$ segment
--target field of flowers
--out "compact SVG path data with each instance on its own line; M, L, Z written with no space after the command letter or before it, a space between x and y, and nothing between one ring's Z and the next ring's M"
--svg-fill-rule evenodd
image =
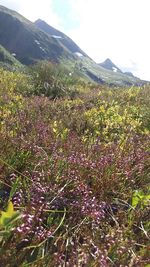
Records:
M66 76L64 72L60 75L56 72L50 72L46 65L46 69L34 69L31 74L12 73L8 71L0 70L0 97L1 127L0 152L0 267L7 267L101 267L150 267L150 86L146 85L141 88L108 88L104 86L99 86L88 85Z

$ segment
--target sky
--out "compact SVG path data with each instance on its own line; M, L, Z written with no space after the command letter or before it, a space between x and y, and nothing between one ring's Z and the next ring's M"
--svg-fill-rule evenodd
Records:
M82 50L98 63L103 62L106 58L110 58L114 63L124 71L131 71L136 76L146 80L150 80L150 35L149 31L150 23L150 0L0 0L0 4L17 11L18 12L30 20L34 21L39 18L45 20L50 25L62 31L74 40Z

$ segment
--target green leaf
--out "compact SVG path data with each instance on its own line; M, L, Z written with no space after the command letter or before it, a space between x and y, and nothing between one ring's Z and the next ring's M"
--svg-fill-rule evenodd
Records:
M1 211L0 224L0 226L5 227L6 227L15 220L16 220L19 215L20 214L16 211L14 211L13 203L10 201L9 200L8 205L6 212L5 211Z
M133 208L137 208L136 207L139 203L143 206L144 206L148 205L150 198L150 194L147 195L142 192L143 191L137 190L133 193L132 199L132 203L131 204Z
M131 204L133 208L137 208L136 207L141 200L143 196L144 195L140 192L142 191L138 191L138 190L134 192L132 197L132 201Z

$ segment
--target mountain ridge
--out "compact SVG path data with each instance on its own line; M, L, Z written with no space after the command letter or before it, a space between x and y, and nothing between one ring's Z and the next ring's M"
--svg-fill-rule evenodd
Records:
M60 31L51 26L44 21L44 20L39 19L35 21L34 24L40 29L51 36L52 38L57 39L66 47L69 48L67 49L73 53L80 53L85 56L87 56L87 54L82 50L81 50L77 44L73 42L73 40L69 37Z

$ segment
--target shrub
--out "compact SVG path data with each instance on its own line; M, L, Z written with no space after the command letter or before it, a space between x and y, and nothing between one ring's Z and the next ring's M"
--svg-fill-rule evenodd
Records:
M52 99L58 98L66 96L74 97L77 93L77 79L71 76L70 75L69 71L60 65L49 63L51 62L45 62L45 61L37 64L31 68L31 73L33 80L33 81L35 88L34 94L39 95L44 95L51 98Z

